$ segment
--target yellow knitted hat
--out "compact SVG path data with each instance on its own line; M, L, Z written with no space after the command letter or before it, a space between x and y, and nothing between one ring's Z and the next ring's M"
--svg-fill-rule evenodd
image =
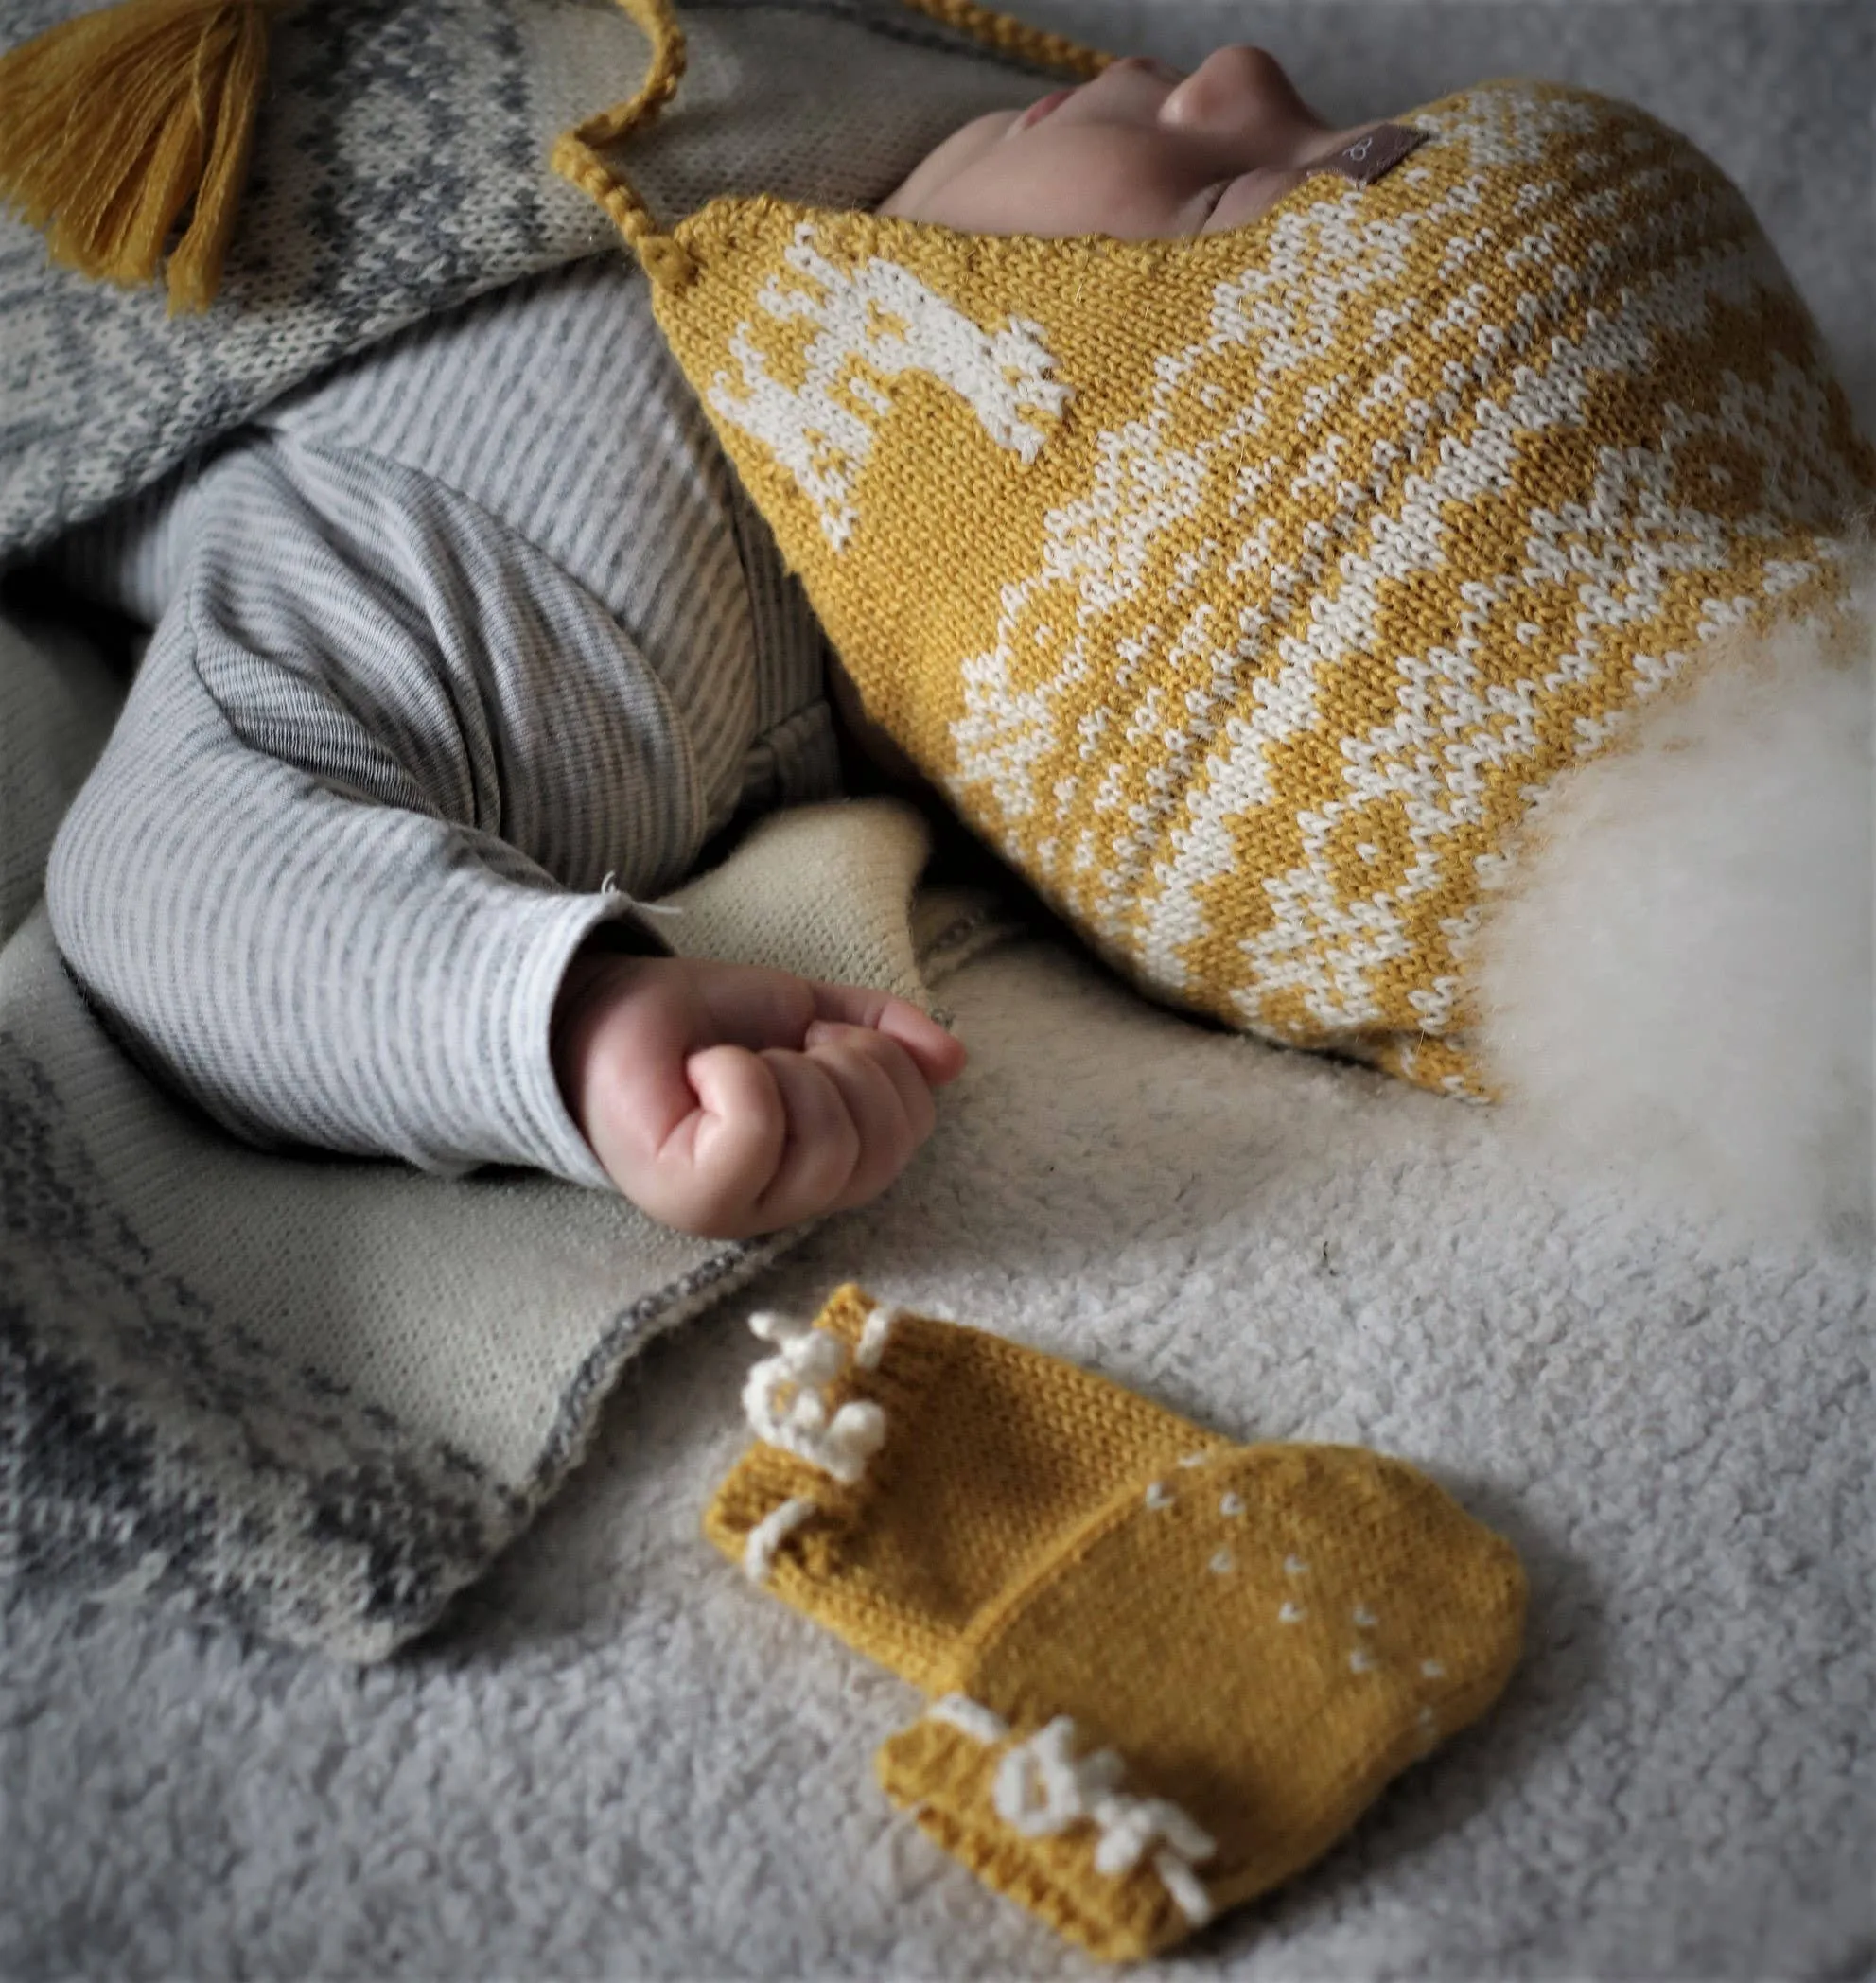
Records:
M920 223L763 200L716 201L664 236L634 212L663 328L874 717L965 816L1118 967L1152 992L1277 1041L1354 1054L1431 1086L1468 1092L1466 949L1533 800L1684 670L1704 638L1729 623L1827 609L1840 591L1845 533L1876 491L1876 470L1806 312L1737 189L1689 142L1634 108L1569 87L1499 80L1411 112L1429 139L1372 184L1319 174L1241 229L1165 242L973 237Z

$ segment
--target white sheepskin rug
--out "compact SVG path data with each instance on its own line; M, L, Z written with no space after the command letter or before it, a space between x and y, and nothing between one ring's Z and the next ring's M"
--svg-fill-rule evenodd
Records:
M1763 1230L1847 1235L1871 1222L1871 695L1876 630L1876 558L1859 569L1850 639L1828 639L1820 623L1790 624L1762 639L1728 634L1686 683L1640 715L1622 745L1566 779L1534 816L1512 886L1483 926L1477 954L1482 1056L1504 1093L1507 1118L1568 1162L1617 1168L1635 1188Z

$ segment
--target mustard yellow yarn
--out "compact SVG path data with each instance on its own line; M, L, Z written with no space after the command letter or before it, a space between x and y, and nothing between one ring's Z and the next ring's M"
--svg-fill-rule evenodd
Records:
M687 284L694 270L688 254L661 230L642 200L604 156L604 149L653 121L675 95L687 64L688 47L670 0L618 0L650 42L651 54L643 82L634 97L593 114L557 137L550 160L553 170L587 195L604 211L654 280L667 292Z
M1483 1713L1499 1696L1520 1652L1526 1587L1515 1553L1413 1468L1356 1448L1273 1445L1233 1448L1120 1488L1059 1550L983 1612L937 1692L991 1709L1009 1731L989 1742L930 1714L886 1742L877 1766L887 1793L976 1874L1102 1957L1131 1960L1178 1940L1214 1916L1270 1890L1323 1855L1396 1775ZM1187 1861L1197 1890L1148 1852L1122 1875L1102 1872L1097 1816L1028 1836L996 1799L998 1768L1058 1716L1073 1722L1079 1754L1107 1746L1124 1763L1121 1790L1171 1802L1212 1842Z
M973 824L1109 957L1150 991L1277 1041L1354 1053L1433 1087L1468 1093L1466 951L1533 798L1683 672L1708 634L1733 623L1825 610L1839 593L1845 533L1876 492L1876 472L1810 321L1736 188L1688 142L1633 108L1572 89L1512 80L1480 86L1409 114L1433 139L1368 187L1318 175L1242 230L1166 243L990 237L764 199L714 202L673 230L696 276L657 296L664 329L874 716Z
M803 1455L759 1440L731 1469L705 1517L710 1539L776 1594L928 1693L926 1711L882 1748L877 1766L886 1791L976 1874L1102 1957L1144 1956L1290 1876L1327 1850L1395 1775L1491 1707L1520 1652L1526 1585L1515 1553L1412 1467L1355 1448L1233 1444L1094 1375L991 1334L876 1306L851 1285L833 1293L816 1325L849 1352L844 1371L819 1392L818 1424L858 1402L881 1413L879 1441L854 1478L843 1483Z
M952 1666L970 1620L1062 1531L1105 1499L1116 1479L1172 1464L1178 1454L1222 1444L1215 1436L1078 1368L992 1335L908 1314L894 1325L890 1355L876 1371L855 1376L850 1394L877 1400L899 1431L858 1483L844 1486L773 1446L754 1445L718 1489L705 1517L705 1533L730 1558L741 1561L750 1533L765 1516L796 1494L813 1494L821 1513L777 1559L769 1582L779 1594L863 1653L921 1687L933 1688ZM829 1297L816 1325L855 1344L875 1304L850 1283Z
M1061 34L1040 29L1008 15L977 4L973 0L903 0L908 8L959 30L998 52L1065 75L1085 78L1098 73L1113 58Z
M89 276L137 286L165 270L170 314L205 310L217 292L245 180L266 66L268 19L291 0L121 0L121 4L60 22L0 56L0 201L46 232L52 258Z

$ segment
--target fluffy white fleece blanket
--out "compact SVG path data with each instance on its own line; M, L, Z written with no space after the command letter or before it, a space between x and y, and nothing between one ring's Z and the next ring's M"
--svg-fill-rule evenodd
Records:
M1838 625L1785 624L1762 639L1734 631L1715 641L1698 672L1641 714L1622 744L1553 787L1526 828L1514 890L1487 921L1475 967L1483 1007L1480 1040L1519 1133L1589 1169L1619 1165L1633 1189L1670 1206L1696 1204L1761 1231L1867 1231L1872 1213L1872 690L1876 690L1876 566L1866 556Z

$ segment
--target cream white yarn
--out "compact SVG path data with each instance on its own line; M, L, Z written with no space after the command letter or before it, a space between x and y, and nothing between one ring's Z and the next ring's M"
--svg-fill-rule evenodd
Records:
M847 1485L860 1480L868 1460L883 1444L887 1427L884 1410L869 1401L851 1400L830 1414L822 1388L843 1374L849 1360L848 1346L838 1336L800 1320L763 1311L751 1316L750 1328L760 1338L778 1345L778 1354L756 1364L745 1383L742 1398L747 1421L757 1437L799 1458Z
M743 1562L744 1572L754 1582L765 1583L772 1572L775 1557L782 1542L818 1511L819 1504L811 1497L794 1497L780 1503L750 1530L745 1542Z
M993 1780L992 1803L997 1815L1025 1837L1054 1834L1083 1818L1095 1823L1100 1834L1094 1860L1096 1872L1115 1878L1132 1870L1157 1840L1166 1841L1151 1863L1176 1904L1195 1927L1210 1918L1211 1903L1190 1862L1211 1856L1217 1842L1171 1800L1133 1796L1118 1788L1127 1767L1119 1754L1109 1747L1076 1755L1077 1729L1072 1717L1061 1715L1004 1754ZM960 1695L948 1695L926 1711L981 1741L992 1741L988 1729L1001 1721L989 1711Z

